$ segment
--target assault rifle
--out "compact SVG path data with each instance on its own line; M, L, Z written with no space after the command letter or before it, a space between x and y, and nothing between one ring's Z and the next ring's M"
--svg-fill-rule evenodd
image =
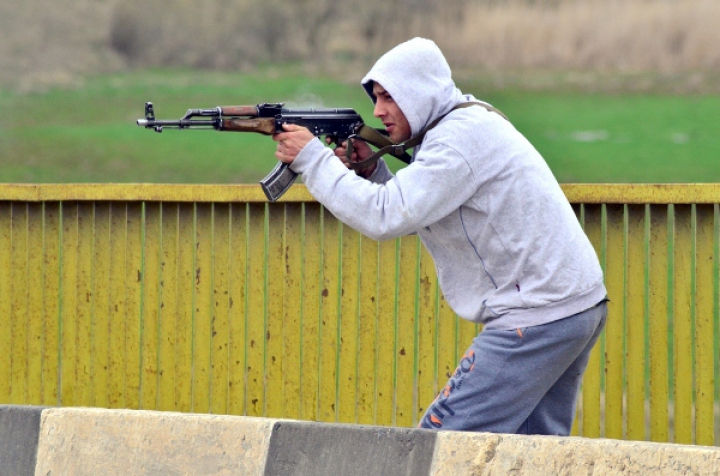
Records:
M410 163L410 156L405 152L406 148L391 141L383 130L374 129L365 125L361 117L355 110L348 108L324 109L300 109L284 108L282 103L265 103L254 106L223 106L207 109L189 109L183 118L176 120L156 120L152 102L146 102L145 107L145 119L137 119L137 125L160 132L165 128L180 129L201 128L235 132L253 132L268 135L283 131L282 124L294 124L308 128L316 136L330 136L336 144L348 140L347 156L352 155L352 139L361 139L380 149L370 158L362 162L352 163L351 167L355 169L366 167L383 155L389 153L405 163ZM284 194L297 178L297 174L291 170L287 164L280 163L259 183L269 201L274 202Z

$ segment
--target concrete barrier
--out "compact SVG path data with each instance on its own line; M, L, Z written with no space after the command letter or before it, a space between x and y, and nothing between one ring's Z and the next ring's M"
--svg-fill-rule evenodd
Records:
M430 474L436 476L467 475L500 475L511 474L515 476L554 475L633 476L720 475L720 448L699 446L653 443L647 442L569 437L502 435L483 433L439 432Z
M410 475L457 476L511 474L516 475L703 475L720 474L720 448L614 440L431 431L418 429L319 423L264 418L206 415L150 411L0 406L0 475L72 476L97 475L246 475L269 476L292 475L334 476L377 475Z
M45 410L42 415L38 446L36 475L69 475L78 476L145 475L149 476L170 475L263 475L274 420L255 418L146 411L58 408Z
M41 415L44 407L6 405L8 406L0 406L0 476L31 476L35 474L35 465Z

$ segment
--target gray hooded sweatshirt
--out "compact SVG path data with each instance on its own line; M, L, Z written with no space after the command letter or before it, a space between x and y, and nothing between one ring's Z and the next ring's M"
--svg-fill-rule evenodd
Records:
M431 40L416 38L397 46L380 58L361 83L373 100L372 85L376 81L390 94L408 120L413 136L437 118L447 114L413 151L413 162L393 176L382 160L368 181L348 170L318 138L310 141L290 167L302 176L311 194L342 222L377 241L417 233L434 260L442 291L448 303L461 318L484 324L485 328L505 330L544 324L573 315L597 304L607 296L597 256L549 167L531 144L505 118L480 106L450 111L459 103L478 100L457 90L449 66L438 47Z

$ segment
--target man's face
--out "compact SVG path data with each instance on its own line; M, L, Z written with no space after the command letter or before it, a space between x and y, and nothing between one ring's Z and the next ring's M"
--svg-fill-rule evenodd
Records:
M374 111L374 116L379 118L383 123L391 139L398 143L408 140L411 136L411 128L405 116L388 92L379 83L374 83L373 90L376 100Z

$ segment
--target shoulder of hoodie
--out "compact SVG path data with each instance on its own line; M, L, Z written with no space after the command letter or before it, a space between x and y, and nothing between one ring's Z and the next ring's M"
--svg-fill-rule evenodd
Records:
M453 110L444 117L434 128L427 132L422 145L427 146L433 143L447 145L464 155L466 146L471 148L469 152L476 153L478 145L487 145L489 140L493 141L497 147L503 142L511 141L516 137L517 131L509 121L499 114L480 106L474 106L465 108Z

